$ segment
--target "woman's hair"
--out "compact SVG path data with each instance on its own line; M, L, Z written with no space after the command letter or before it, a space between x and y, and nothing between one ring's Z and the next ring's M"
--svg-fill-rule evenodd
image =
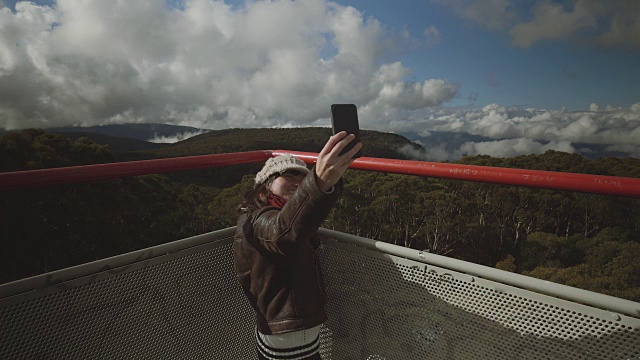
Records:
M254 189L247 192L243 200L237 207L237 213L248 213L250 214L268 205L268 197L271 192L267 187L272 181L281 175L277 173L272 175L265 181Z

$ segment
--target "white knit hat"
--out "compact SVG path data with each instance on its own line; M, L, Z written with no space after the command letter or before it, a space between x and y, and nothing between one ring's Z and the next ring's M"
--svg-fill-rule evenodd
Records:
M255 185L256 187L268 180L271 175L276 174L281 174L288 170L296 170L308 175L310 171L309 171L304 162L289 154L284 154L268 159L262 169L257 174L255 178Z

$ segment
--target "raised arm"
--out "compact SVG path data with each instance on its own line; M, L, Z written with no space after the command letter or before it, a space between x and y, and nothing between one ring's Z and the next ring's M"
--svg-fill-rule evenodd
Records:
M337 201L342 189L340 179L353 160L351 158L363 145L358 143L352 150L340 156L340 151L356 137L352 135L348 136L343 132L335 135L329 139L320 153L315 168L301 183L299 187L282 209L271 207L264 208L255 215L252 222L254 235L264 248L274 253L285 254L291 251L301 244L308 241L321 225Z

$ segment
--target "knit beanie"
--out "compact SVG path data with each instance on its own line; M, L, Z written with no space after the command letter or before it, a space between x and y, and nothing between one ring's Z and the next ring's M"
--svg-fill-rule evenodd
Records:
M257 174L255 178L255 188L268 180L271 175L276 174L281 174L288 170L296 170L308 175L310 171L309 171L304 162L289 154L284 154L268 159L262 169Z

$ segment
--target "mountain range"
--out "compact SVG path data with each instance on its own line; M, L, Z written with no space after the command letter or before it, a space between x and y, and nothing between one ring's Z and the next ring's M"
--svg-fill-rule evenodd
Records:
M508 138L497 139L473 134L455 132L429 131L429 135L425 136L415 132L404 132L400 134L410 140L429 148L440 148L450 153L456 153L466 143L495 142L495 141L508 140ZM611 145L605 144L575 143L571 144L578 154L588 159L594 159L604 157L621 157L619 158L630 157L627 153L619 151L612 151L608 149ZM538 139L533 140L542 144L547 144L549 141Z
M243 141L231 133L239 131L250 137L255 139L265 147L262 149L274 149L279 147L277 143L260 141L259 134L269 131L279 131L283 133L275 136L281 136L290 129L237 129L213 130L184 126L151 123L153 124L118 124L84 127L57 127L44 129L48 132L62 133L74 140L80 137L86 137L97 143L109 145L114 153L144 152L157 150L162 153L161 149L169 147L174 149L185 148L193 148L195 143L212 139L231 146L233 141ZM420 158L424 159L428 152L425 148L440 148L450 153L454 153L459 150L461 146L468 142L478 143L504 140L463 133L430 131L428 137L416 132L406 132L388 135L398 137L395 151L408 144L415 150L422 151ZM588 159L593 159L603 157L628 157L625 153L607 150L607 145L580 143L574 143L573 146L580 155ZM409 151L405 151L403 157L416 157ZM326 129L326 136L330 135L330 130ZM538 140L541 144L547 142ZM5 131L0 129L0 134ZM180 151L187 153L191 151ZM205 147L201 145L196 147Z

